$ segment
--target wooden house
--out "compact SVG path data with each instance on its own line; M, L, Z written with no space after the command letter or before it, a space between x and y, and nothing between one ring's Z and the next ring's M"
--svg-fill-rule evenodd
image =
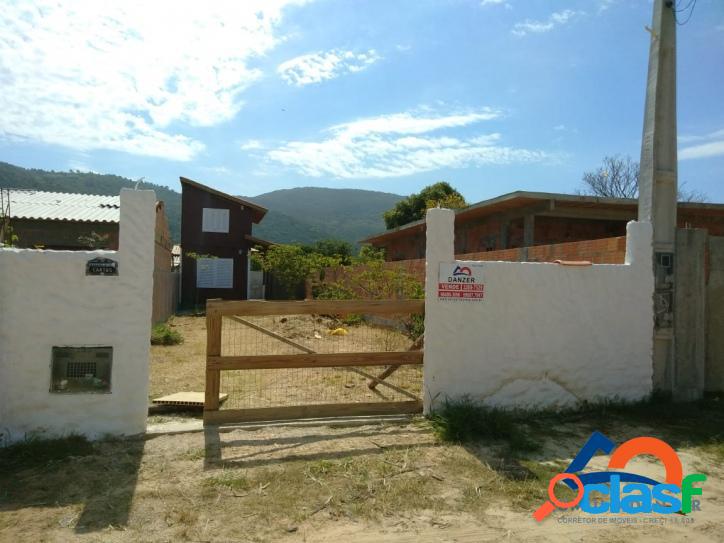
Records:
M247 299L249 290L249 251L260 243L252 234L252 225L260 222L267 213L267 209L244 199L224 193L187 178L181 176L182 196L181 241L182 255L181 259L182 273L181 302L183 307L189 308L203 306L208 298L237 299Z

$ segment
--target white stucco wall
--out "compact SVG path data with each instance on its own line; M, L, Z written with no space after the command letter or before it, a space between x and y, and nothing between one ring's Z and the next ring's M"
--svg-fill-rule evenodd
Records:
M122 190L121 194L119 251L50 251L23 249L0 249L0 432L0 444L18 440L29 434L63 435L73 432L94 438L108 434L133 434L145 431L147 408L149 351L154 253L155 195L153 191ZM113 346L111 394L62 394L49 392L52 346ZM85 276L85 263L96 256L118 260L119 276Z
M651 224L630 222L627 227L626 264L576 267L547 263L483 262L484 299L480 301L437 301L438 270L440 262L453 262L453 211L432 208L427 215L427 252L424 383L425 413L446 399L466 395L488 404L506 407L566 406L584 400L611 398L633 400L643 398L652 391L653 276L652 271Z

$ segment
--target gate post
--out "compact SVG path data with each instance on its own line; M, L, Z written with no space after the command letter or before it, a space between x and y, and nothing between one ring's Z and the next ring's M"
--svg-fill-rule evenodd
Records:
M207 355L204 411L219 410L220 369L209 369L209 357L217 357L221 355L221 344L222 318L221 314L209 309L207 300L206 322L207 330L207 340L206 355Z
M432 208L427 210L426 217L426 250L425 315L425 354L423 374L423 412L426 416L433 411L436 403L445 398L438 398L439 392L439 375L444 374L445 370L441 365L448 355L444 348L440 351L443 345L449 340L445 335L446 325L440 320L438 308L440 303L437 297L440 262L451 262L455 260L454 251L454 225L455 213L449 209Z

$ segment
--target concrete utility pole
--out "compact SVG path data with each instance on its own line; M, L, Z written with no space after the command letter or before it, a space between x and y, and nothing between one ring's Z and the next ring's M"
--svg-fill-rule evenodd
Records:
M674 270L677 216L677 139L676 116L676 30L675 3L671 0L654 0L652 28L647 29L651 35L644 123L640 165L638 214L639 220L652 222L653 228L653 241L655 284L654 306L655 310L654 337L654 388L661 391L674 392L675 379L674 330Z

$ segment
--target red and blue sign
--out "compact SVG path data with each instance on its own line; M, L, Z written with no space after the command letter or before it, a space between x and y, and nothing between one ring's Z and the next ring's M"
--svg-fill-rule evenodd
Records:
M483 299L484 295L483 270L482 263L456 263L440 263L438 289L438 300L462 300L479 301Z

